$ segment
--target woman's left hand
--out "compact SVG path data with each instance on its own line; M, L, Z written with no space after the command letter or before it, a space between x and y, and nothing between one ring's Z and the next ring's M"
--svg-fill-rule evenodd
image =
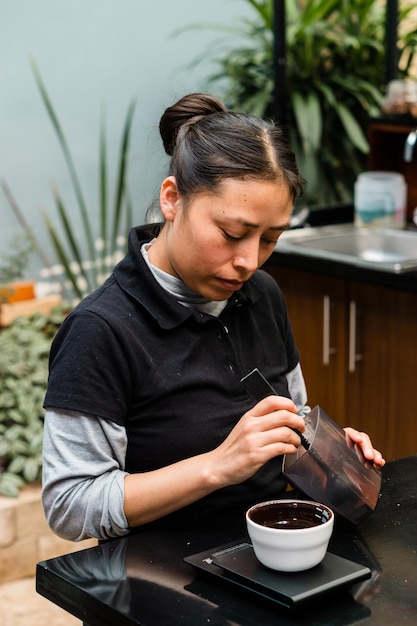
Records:
M385 465L385 460L380 452L374 448L371 441L369 436L366 433L358 431L350 427L347 427L343 429L349 438L354 444L358 444L366 460L372 463L376 466L381 467Z

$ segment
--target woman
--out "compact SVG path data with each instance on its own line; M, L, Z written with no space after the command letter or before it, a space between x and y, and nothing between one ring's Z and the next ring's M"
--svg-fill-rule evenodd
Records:
M169 176L162 182L159 201L164 224L132 229L127 255L102 287L85 299L65 320L51 348L49 384L45 400L43 502L49 524L57 534L76 541L91 536L103 539L123 535L144 524L213 523L220 512L241 517L253 502L281 496L287 485L281 473L281 455L294 453L301 441L293 429L304 431L302 415L306 401L305 386L282 294L272 278L258 269L272 253L281 233L288 227L294 200L302 191L302 179L281 130L253 116L229 112L220 101L206 94L189 94L164 112L159 127L166 152L171 156ZM280 395L267 397L255 405L240 379L257 366ZM366 459L383 466L382 455L373 448L367 435L347 428L350 438L361 445Z

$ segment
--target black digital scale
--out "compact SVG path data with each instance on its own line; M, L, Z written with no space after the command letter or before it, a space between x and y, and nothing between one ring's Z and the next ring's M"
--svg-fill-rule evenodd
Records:
M262 565L258 560L250 543L239 543L237 544L202 552L187 557L183 560L193 566L198 572L211 576L254 594L273 601L281 606L289 609L303 605L309 601L331 592L348 589L357 583L371 577L371 570L367 567L332 553L327 552L322 562L313 568L302 572L281 572L270 569Z

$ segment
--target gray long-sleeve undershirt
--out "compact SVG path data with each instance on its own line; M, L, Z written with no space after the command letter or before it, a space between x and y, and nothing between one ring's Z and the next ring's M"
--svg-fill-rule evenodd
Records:
M45 416L43 451L43 504L48 523L55 533L69 540L78 541L91 537L105 539L123 536L129 532L128 522L124 513L124 500L125 460L127 441L125 428L109 420L56 409L48 409ZM299 363L287 376L290 395L301 415L306 411L306 388Z

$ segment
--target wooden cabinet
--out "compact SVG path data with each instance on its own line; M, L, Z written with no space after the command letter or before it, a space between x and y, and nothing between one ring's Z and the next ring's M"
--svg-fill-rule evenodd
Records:
M402 291L281 266L271 262L264 267L277 281L284 293L296 341L301 354L301 363L306 381L310 405L318 404L341 425L351 425L370 434L375 445L390 460L417 452L417 406L414 394L417 383L417 293Z

